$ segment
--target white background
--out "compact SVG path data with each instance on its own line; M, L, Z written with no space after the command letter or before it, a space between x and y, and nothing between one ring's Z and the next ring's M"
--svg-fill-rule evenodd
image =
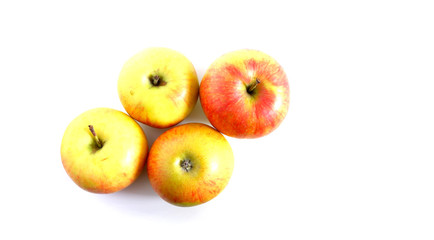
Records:
M249 239L253 237L264 239L434 239L434 10L432 1L280 1L176 1L172 2L158 1L100 1L1 1L0 8L1 154L0 239L174 239ZM84 111L97 107L109 107L124 111L117 95L117 78L124 62L138 51L151 46L168 47L179 51L193 62L200 80L209 65L223 53L243 48L259 49L274 57L286 69L291 89L291 103L288 115L279 128L267 137L251 140L228 138L235 155L235 168L229 185L218 197L203 205L191 208L175 207L160 199L153 191L145 174L124 191L107 195L92 194L79 189L65 173L60 160L60 145L63 132L71 120ZM185 122L207 122L199 103ZM151 143L164 131L144 126L144 130Z

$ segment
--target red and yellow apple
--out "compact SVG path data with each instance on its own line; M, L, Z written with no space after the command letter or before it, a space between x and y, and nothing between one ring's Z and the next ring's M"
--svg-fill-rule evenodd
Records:
M124 113L113 109L105 108L97 108L85 112L74 119L68 126L62 139L61 148L61 158L64 168L69 176L79 187L90 192L97 193L112 193L123 189L135 181L142 171L144 166L148 149L146 136L139 125L130 117Z
M148 177L153 188L163 199L172 204L179 206L192 206L204 203L216 197L225 187L228 183L233 171L234 160L232 150L229 144L222 134L207 125L198 123L188 123L168 130L158 137L152 146L148 156L147 167Z
M286 116L289 104L289 84L285 73L282 67L273 58L262 52L254 50L239 50L225 54L212 63L206 72L200 84L200 100L205 114L213 126L222 133L232 137L241 138L257 138L268 134L277 128Z
M195 69L191 62L179 52L166 48L148 48L135 55L125 63L121 71L118 81L118 91L122 105L130 116L139 121L150 126L158 128L166 128L177 124L187 117L193 109L197 101L199 85Z

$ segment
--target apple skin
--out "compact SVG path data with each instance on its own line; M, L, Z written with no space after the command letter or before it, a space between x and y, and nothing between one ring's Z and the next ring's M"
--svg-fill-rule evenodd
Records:
M147 139L139 124L126 114L116 110L107 108L96 108L85 112L74 119L68 126L64 134L61 145L61 158L64 168L69 176L79 187L90 192L97 193L112 193L123 189L132 183L139 176L143 169L148 151ZM92 125L96 134L103 144L101 148L97 147L94 137L89 129L88 125Z
M166 128L175 125L185 119L192 111L197 101L198 95L199 85L195 69L191 62L179 52L166 48L159 48L155 47L146 49L135 55L124 64L118 79L118 93L122 104L129 115L138 121L150 126L158 128ZM153 84L153 77L159 76L158 86Z
M148 157L147 166L148 177L153 188L163 199L172 204L179 206L193 206L207 202L217 196L225 187L228 183L232 174L234 163L234 159L232 150L229 144L222 134L211 127L200 123L190 123L178 126L167 131L158 137L152 146ZM189 160L191 164L191 168L188 172L181 165L185 160Z
M222 56L212 63L205 73L200 86L200 100L205 114L213 126L222 133L229 136L239 138L256 138L264 136L268 134L277 128L286 116L289 105L289 84L285 73L283 69L273 58L262 52L255 50L250 50L246 49L228 53ZM248 89L255 84L257 78L260 82L249 94Z

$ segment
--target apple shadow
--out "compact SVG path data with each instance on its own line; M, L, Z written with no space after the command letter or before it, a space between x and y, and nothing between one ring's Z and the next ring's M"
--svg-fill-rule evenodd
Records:
M179 124L181 124L194 122L208 124L206 125L211 125L204 112L201 105L200 99L198 99L195 106L189 116L186 116L188 117Z
M149 151L151 147L157 138L163 133L168 130L172 128L172 127L162 129L156 128L154 128L139 122L139 124L144 132L146 136L148 144L148 149Z
M157 193L154 192L147 176L147 171L145 166L142 172L139 176L131 185L117 193L117 194L122 195L139 196L150 197L158 197Z

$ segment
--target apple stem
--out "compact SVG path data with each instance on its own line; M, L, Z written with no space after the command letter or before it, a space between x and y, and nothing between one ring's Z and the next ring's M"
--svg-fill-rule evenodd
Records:
M152 84L155 86L157 86L160 80L160 77L158 75L154 75L152 78Z
M251 93L257 86L260 82L256 77L255 80L248 88L248 92Z
M102 146L102 144L100 140L96 134L94 129L93 126L94 125L88 125L89 129L91 132L98 147L99 148L103 147Z

